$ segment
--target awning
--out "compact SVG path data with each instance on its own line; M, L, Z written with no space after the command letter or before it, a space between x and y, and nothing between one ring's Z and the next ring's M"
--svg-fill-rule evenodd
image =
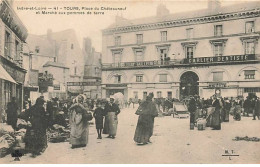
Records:
M17 84L17 83L8 73L2 66L1 64L0 67L0 79L6 80L13 83Z

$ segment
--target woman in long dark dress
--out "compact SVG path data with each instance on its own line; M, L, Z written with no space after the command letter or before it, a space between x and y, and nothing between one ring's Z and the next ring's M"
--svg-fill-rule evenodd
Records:
M139 108L137 109L136 114L139 115L136 130L135 129L134 141L139 144L141 143L143 144L148 144L146 143L150 142L150 137L153 135L154 119L157 115L158 117L158 111L156 105L152 100L153 96L154 95L150 93L147 97L146 101L140 104Z
M27 129L25 137L25 147L27 151L32 153L33 157L34 156L40 155L40 153L44 152L47 147L47 138L46 131L48 124L47 116L45 110L44 105L45 101L41 98L37 98L36 102L37 103L28 110L26 112L25 116L27 121L30 121L31 125Z
M220 130L221 128L220 112L221 106L219 101L214 94L213 98L212 107L215 107L215 110L212 114L212 125L211 125L214 130Z

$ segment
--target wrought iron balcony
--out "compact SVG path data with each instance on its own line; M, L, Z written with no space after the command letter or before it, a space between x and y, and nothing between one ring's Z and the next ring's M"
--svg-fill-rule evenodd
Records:
M160 60L157 60L153 61L146 61L130 62L113 63L106 63L102 64L102 69L112 69L117 68L115 69L121 68L119 69L136 68L146 68L153 67L151 68L158 67L165 67L169 66L169 67L173 65L176 62L173 60L166 60L164 61Z

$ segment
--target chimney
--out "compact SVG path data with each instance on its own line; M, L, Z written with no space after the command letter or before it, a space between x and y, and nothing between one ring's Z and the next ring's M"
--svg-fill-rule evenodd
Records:
M49 29L47 31L47 39L50 41L52 41L52 31L53 30Z
M83 48L84 50L87 54L91 53L92 43L91 39L89 38L84 38L83 44Z
M157 10L157 14L155 14L159 17L167 15L169 15L170 12L169 11L164 4L160 4L159 6L158 4Z
M221 2L218 0L208 0L208 8L211 13L211 14L218 13L221 7Z

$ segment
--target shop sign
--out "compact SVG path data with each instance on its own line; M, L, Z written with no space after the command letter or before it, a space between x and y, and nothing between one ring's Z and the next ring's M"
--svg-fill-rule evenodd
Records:
M101 85L101 82L67 82L67 86L97 86Z
M253 54L249 54L251 55L239 55L225 56L209 57L203 57L187 59L184 60L184 63L188 64L192 64L194 63L198 64L205 63L217 63L222 62L220 63L236 62L240 62L252 60L255 60L255 55Z
M55 91L56 90L60 90L60 85L53 85Z
M209 86L207 87L212 88L223 88L227 87L226 83L218 82L216 83L209 83Z
M244 92L247 93L253 93L260 92L260 87L252 87L250 88L249 86L248 88L244 88Z
M106 87L127 87L127 84L106 84Z

